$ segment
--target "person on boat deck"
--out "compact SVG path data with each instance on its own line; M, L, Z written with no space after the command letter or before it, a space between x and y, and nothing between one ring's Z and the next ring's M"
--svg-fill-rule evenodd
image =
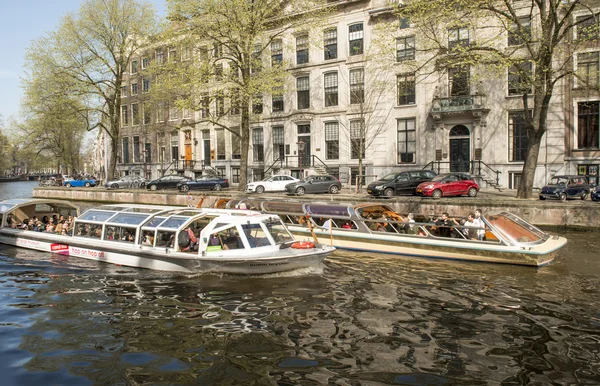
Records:
M54 230L56 234L62 234L62 232L63 224L59 221L57 225L55 226L55 230Z
M481 217L481 210L476 208L475 213L475 218L473 222L475 227L478 227L482 229L477 230L477 239L481 241L485 240L485 236L486 232L484 228L485 228L485 225Z
M387 232L387 230L385 224L385 223L378 222L377 224L376 222L376 231L381 232Z
M218 234L212 234L210 237L208 244L210 246L216 246L220 245L219 239L217 235Z
M389 218L388 217L386 214L383 214L382 218L383 224L387 232L395 232L396 230L393 224L392 224L387 221L393 221L393 219Z
M24 219L22 223L23 224L20 224L18 228L21 229L25 229L25 230L29 229L29 221L31 220L27 219Z
M198 240L190 226L189 226L183 231L187 233L190 241L188 245L187 246L182 248L181 251L197 251Z
M477 231L468 227L475 227L475 216L473 213L469 213L467 219L463 225L467 228L463 228L462 231L463 233L467 239L476 238L476 235Z
M414 215L413 213L409 213L407 216L407 221L405 225L404 226L404 230L406 234L415 234L418 232L418 228L415 224Z
M43 216L42 221L43 224L46 225L48 224L49 220L48 216Z
M434 222L437 229L438 236L443 237L451 237L452 233L452 228L456 225L460 225L454 218L450 219L448 212L443 212L440 218Z

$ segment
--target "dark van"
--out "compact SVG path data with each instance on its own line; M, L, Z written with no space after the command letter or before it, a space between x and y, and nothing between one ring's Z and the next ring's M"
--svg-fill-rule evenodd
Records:
M408 170L410 171L395 172L387 174L386 176L368 185L367 192L373 196L383 196L390 197L394 195L416 195L416 187L423 182L431 181L437 174L431 170Z

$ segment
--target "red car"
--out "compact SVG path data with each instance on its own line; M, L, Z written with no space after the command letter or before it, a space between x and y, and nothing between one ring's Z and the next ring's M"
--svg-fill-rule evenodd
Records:
M479 190L479 186L468 173L448 173L446 174L441 174L433 178L431 181L422 183L418 185L416 191L417 195L428 196L435 198L440 198L443 196L456 196L467 195L470 197L475 197Z

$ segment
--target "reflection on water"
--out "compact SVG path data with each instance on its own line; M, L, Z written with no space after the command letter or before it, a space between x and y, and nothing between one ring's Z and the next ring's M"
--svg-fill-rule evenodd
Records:
M171 274L116 266L0 245L0 367L4 385L45 384L212 384L293 385L303 384L378 385L596 384L600 383L600 306L600 269L596 260L600 242L594 233L563 232L570 242L554 264L540 268L468 263L336 252L320 273L258 277Z
M570 243L556 263L540 269L499 265L463 263L335 252L321 274L273 277L250 277L203 275L184 276L115 266L13 248L0 250L0 322L0 365L13 384L49 383L56 384L127 384L131 383L208 384L415 384L595 384L600 382L598 268L578 269L588 258L577 245L584 241L597 249L599 242L590 240L590 234L570 232Z

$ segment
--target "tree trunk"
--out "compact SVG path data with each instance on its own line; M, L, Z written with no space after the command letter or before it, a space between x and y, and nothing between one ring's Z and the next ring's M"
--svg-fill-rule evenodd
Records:
M108 172L106 177L107 181L115 177L117 159L118 139L118 135L116 136L109 136L109 153L108 155L109 159L108 168Z
M521 178L517 192L517 198L524 199L532 198L534 180L538 159L541 142L542 136L537 135L533 136L532 140L528 143L528 149L523 167Z
M249 99L244 96L242 102L240 130L240 139L241 151L239 183L238 190L240 191L244 191L248 180L248 166L249 144L249 125L250 127L249 119L250 121L249 112L250 114Z

